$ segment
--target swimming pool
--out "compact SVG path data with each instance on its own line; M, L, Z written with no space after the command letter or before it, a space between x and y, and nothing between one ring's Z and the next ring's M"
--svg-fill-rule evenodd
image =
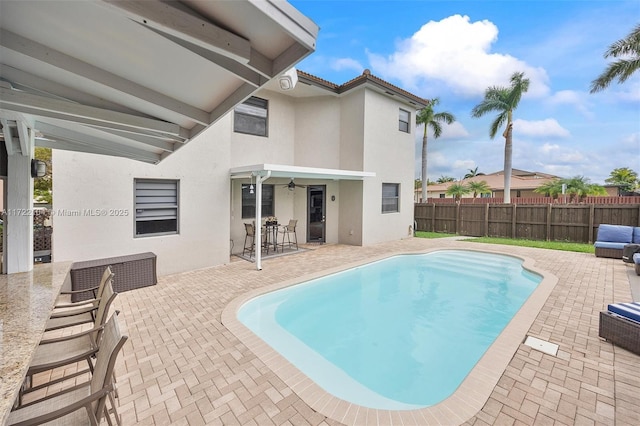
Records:
M452 394L540 282L542 277L522 268L522 260L509 256L458 250L447 250L421 254L396 256L262 295L242 305L237 314L240 321L328 392L346 401L366 407L390 410L418 409L436 404Z

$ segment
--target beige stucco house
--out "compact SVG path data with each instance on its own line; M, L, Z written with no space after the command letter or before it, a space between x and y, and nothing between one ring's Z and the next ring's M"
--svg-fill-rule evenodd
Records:
M290 72L286 81L274 79L183 147L157 165L146 164L128 159L66 151L54 151L54 259L77 261L151 251L157 255L158 274L166 274L227 263L231 254L242 252L246 233L244 224L256 220L256 200L259 185L261 217L276 216L281 224L297 218L297 236L300 243L311 242L365 245L412 236L413 214L415 112L426 105L426 100L379 79L367 71L345 84L337 85L303 72Z
M560 179L560 177L540 172L534 172L517 169L512 169L511 190L511 198L540 197L545 195L534 192L538 187L556 179ZM427 186L427 198L453 198L453 196L445 194L448 188L453 183L467 184L474 181L476 182L485 181L491 190L491 193L479 195L477 197L483 197L500 198L504 197L504 171L500 171L490 174L484 174L465 179L460 181L431 185ZM416 197L420 197L421 193L421 188L416 190ZM473 194L470 193L463 196L463 198L473 198Z

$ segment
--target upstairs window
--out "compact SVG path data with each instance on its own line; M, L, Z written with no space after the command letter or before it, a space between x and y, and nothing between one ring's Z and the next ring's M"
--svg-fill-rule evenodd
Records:
M405 110L401 109L399 111L399 130L403 132L409 133L410 114L411 113Z
M179 180L141 179L135 179L134 183L135 187L135 236L166 234L178 234L178 216L179 184Z
M267 100L255 97L251 97L234 109L234 132L249 134L259 136L268 136L268 102Z
M399 184L389 183L382 183L382 213L399 212Z

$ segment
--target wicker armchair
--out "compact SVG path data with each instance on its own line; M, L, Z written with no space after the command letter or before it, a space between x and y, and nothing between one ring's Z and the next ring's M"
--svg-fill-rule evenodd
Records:
M621 303L608 305L608 310L600 312L599 332L599 336L614 344L634 353L640 355L640 303Z

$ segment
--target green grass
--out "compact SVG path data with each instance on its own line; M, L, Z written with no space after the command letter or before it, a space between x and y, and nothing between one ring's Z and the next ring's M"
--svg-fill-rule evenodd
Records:
M594 246L590 244L556 241L544 241L520 239L499 238L493 237L479 237L477 238L472 238L461 241L471 242L510 245L558 250L567 251L589 253L593 254L595 250Z
M421 231L417 231L416 233L416 237L423 238L431 239L436 238L442 238L446 237L455 236L455 234L442 233L432 232Z
M460 240L462 241L480 243L511 245L536 248L541 248L566 251L589 253L595 253L595 249L593 245L589 244L568 242L556 241L541 241L535 240L517 239L490 237L479 237ZM456 234L438 233L434 232L416 231L416 237L423 238L440 238L452 236Z

